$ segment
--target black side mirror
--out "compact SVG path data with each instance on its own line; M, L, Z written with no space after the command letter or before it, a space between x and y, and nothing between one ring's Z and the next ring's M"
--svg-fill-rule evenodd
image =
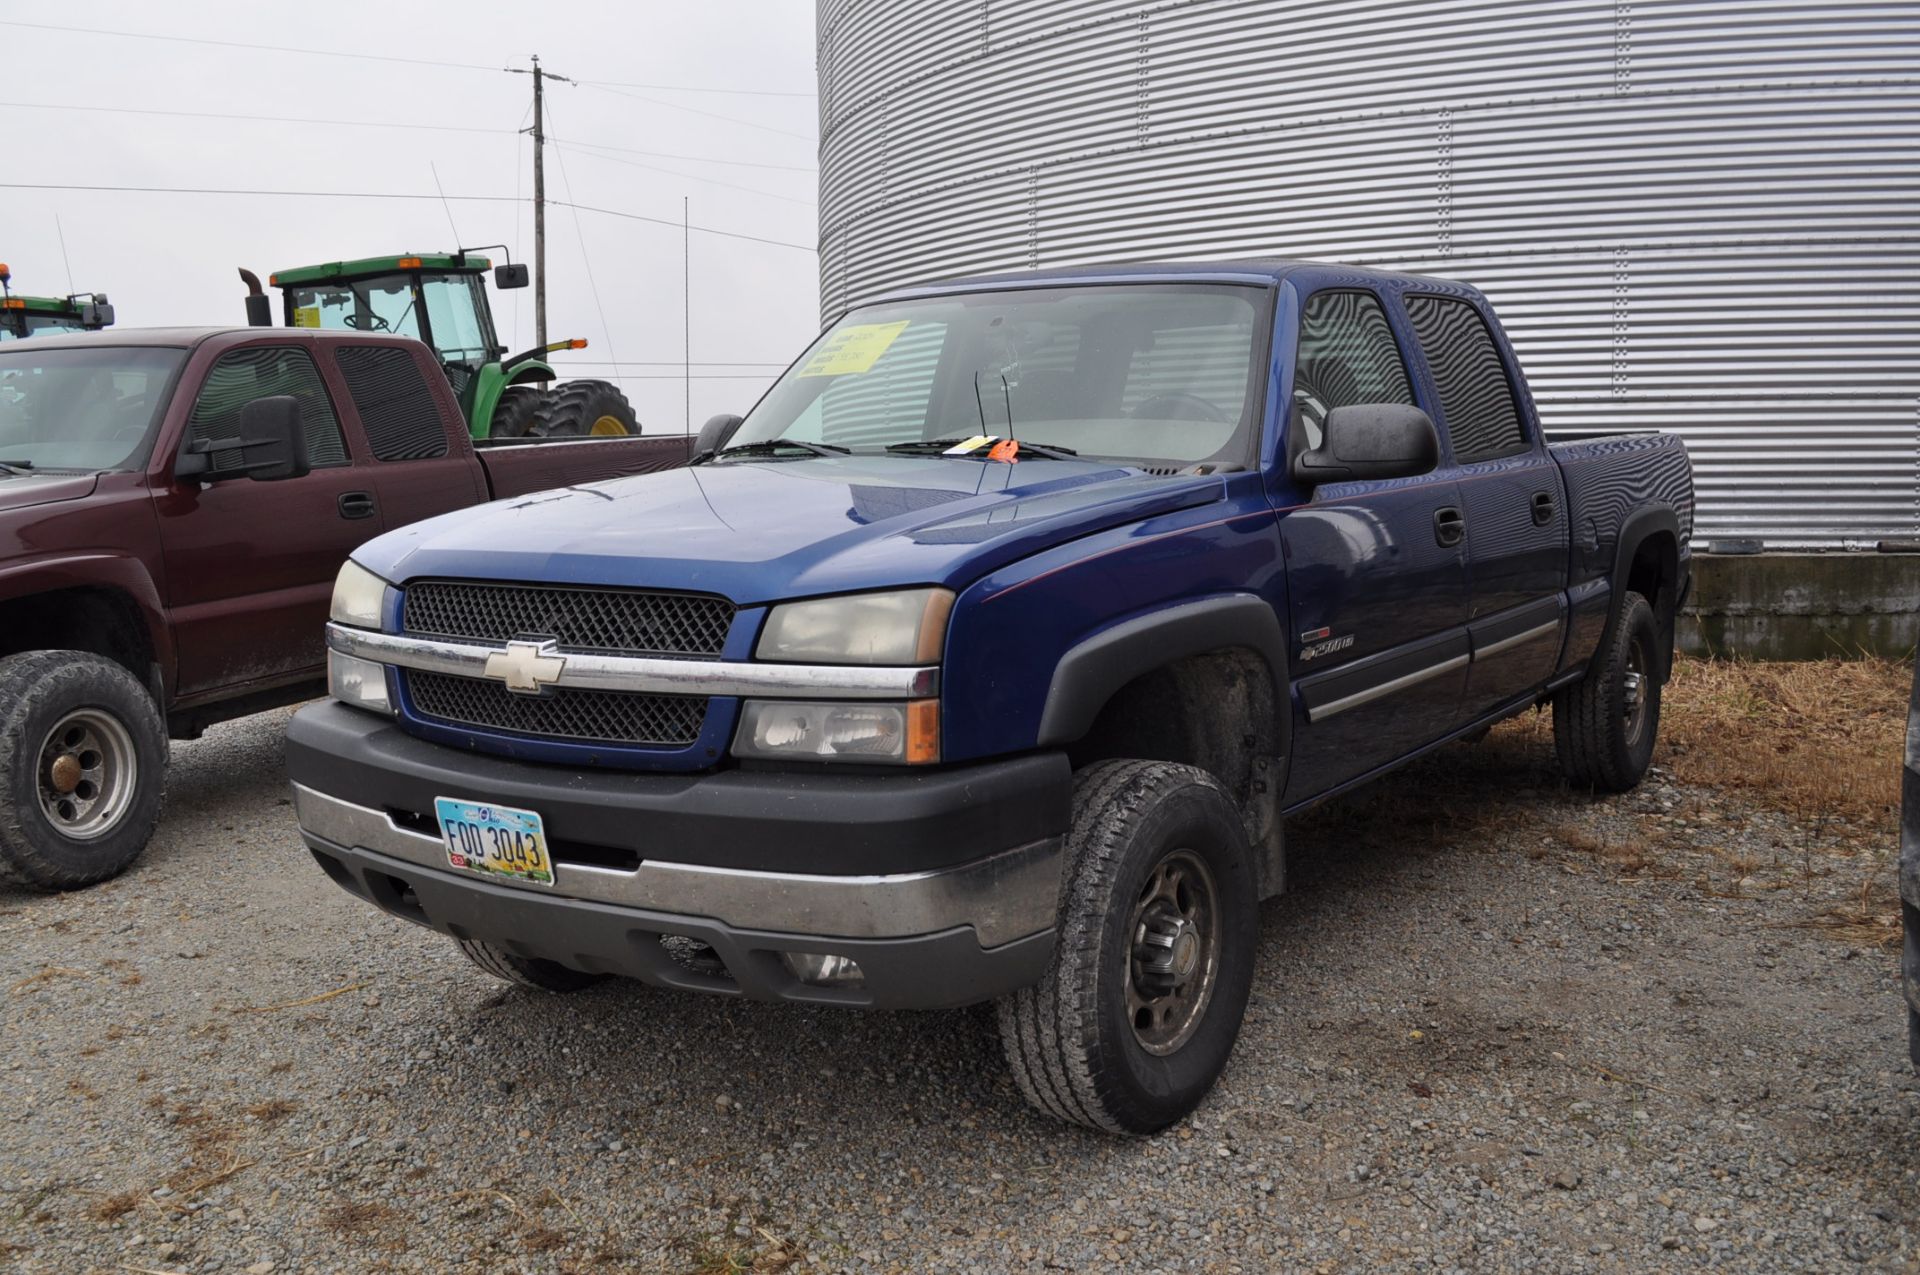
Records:
M1310 486L1330 482L1391 479L1417 476L1435 470L1439 457L1438 435L1431 419L1421 410L1410 405L1386 403L1341 406L1331 410L1326 417L1320 445L1295 454L1290 472L1297 481Z
M93 300L80 302L80 326L86 328L109 328L113 326L113 303L102 296L95 296Z
M530 285L530 274L528 266L524 264L510 264L495 266L494 275L496 287L503 290L524 288Z
M722 414L711 417L699 430L694 446L692 459L699 460L712 456L725 446L744 419L738 415Z
M258 481L277 481L306 476L310 471L298 399L287 394L256 399L244 405L239 412L239 437L222 439L200 439L188 444L176 467L176 476L207 481L243 476ZM214 454L239 450L242 462L237 466L215 471L213 460Z

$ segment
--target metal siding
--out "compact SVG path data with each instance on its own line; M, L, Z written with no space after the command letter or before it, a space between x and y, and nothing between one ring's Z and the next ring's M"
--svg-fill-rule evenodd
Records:
M820 0L821 291L828 316L883 289L942 276L1100 261L1278 255L1339 259L1462 278L1488 293L1523 361L1549 434L1660 427L1688 441L1699 489L1698 538L1757 537L1779 547L1832 547L1920 537L1920 6L1642 0Z

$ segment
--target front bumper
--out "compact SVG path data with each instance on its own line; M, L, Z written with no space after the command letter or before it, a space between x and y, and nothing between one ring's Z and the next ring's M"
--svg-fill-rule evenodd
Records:
M1038 980L1052 951L1070 787L1065 757L1053 753L946 771L856 775L723 771L701 776L582 772L472 755L415 739L385 720L328 702L299 712L288 731L288 763L303 840L336 883L388 912L458 937L485 940L520 955L662 985L751 997L898 1008L950 1006L988 999ZM542 813L556 866L554 886L484 880L450 868L431 813L439 796L524 806ZM835 953L859 961L864 980L854 987L826 987L803 982L780 960L780 952ZM725 975L687 966L662 936L690 938L713 947Z

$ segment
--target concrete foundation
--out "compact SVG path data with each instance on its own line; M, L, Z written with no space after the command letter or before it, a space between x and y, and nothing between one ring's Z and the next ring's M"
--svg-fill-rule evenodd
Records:
M1777 553L1722 555L1696 552L1693 558L1694 591L1683 613L1676 637L1682 650L1694 653L1795 661L1866 654L1910 659L1920 638L1920 553Z

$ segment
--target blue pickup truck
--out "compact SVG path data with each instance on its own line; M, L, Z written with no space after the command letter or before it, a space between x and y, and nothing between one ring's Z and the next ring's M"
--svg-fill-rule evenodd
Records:
M1690 562L1691 472L1679 440L1652 433L1548 444L1501 326L1478 291L1453 283L1330 264L1251 262L1045 271L901 291L855 310L826 331L747 415L708 422L690 468L506 500L387 533L360 548L338 578L329 628L331 698L292 719L287 754L304 841L333 881L383 910L446 933L487 974L559 992L611 975L731 996L869 1007L940 1007L995 1000L1006 1056L1024 1094L1046 1113L1113 1132L1153 1132L1204 1097L1232 1052L1253 976L1259 901L1284 886L1286 818L1503 718L1551 702L1560 764L1580 789L1629 789L1648 767Z

